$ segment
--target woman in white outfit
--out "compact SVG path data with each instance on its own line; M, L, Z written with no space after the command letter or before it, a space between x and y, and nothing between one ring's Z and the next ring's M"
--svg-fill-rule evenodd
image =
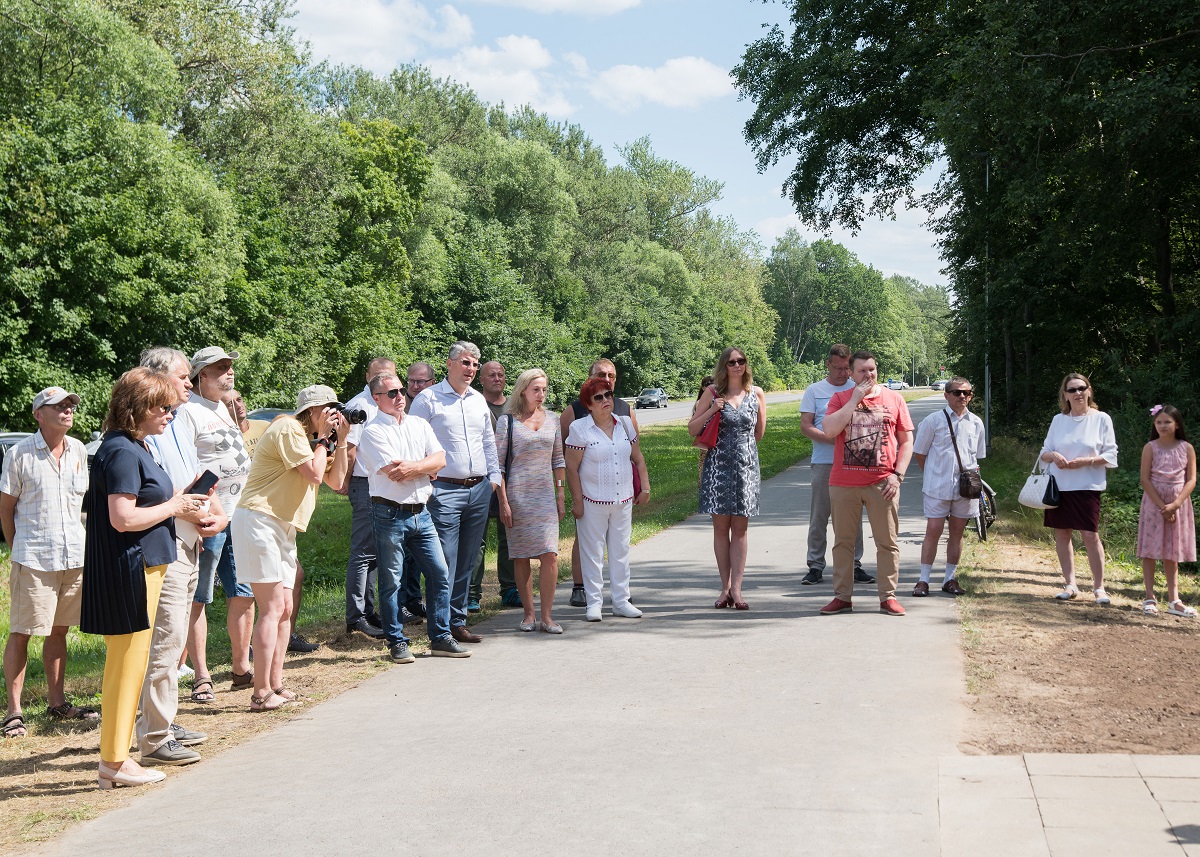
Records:
M587 603L586 615L587 621L600 621L602 601L602 567L607 546L610 572L610 591L613 615L636 619L643 614L629 602L629 551L632 505L647 501L650 494L649 476L631 420L625 417L615 419L613 415L613 389L607 378L589 378L580 390L580 400L590 414L573 423L564 451L580 550ZM635 498L631 463L638 469L642 489Z

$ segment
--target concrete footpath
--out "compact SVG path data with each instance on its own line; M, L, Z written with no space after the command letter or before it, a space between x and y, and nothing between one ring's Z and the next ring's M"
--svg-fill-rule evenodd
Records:
M880 615L874 585L857 587L854 613L824 618L816 612L831 596L830 584L803 586L809 470L802 464L763 485L763 513L751 525L745 612L711 608L719 589L708 518L693 518L634 547L634 597L645 618L588 624L559 589L561 637L518 632L519 611L508 611L475 628L487 637L466 660L419 658L416 664L397 667L263 735L189 769L170 770L167 784L144 789L129 804L72 829L34 853L45 855L195 855L230 849L252 854L688 855L693 854L799 855L1200 855L1200 759L1190 757L1068 756L966 757L957 750L967 722L957 612L949 596L910 599L923 529L919 471L913 466L902 492L902 602L910 612L903 619ZM939 396L911 406L916 420L941 403ZM873 544L869 541L865 567L874 570Z

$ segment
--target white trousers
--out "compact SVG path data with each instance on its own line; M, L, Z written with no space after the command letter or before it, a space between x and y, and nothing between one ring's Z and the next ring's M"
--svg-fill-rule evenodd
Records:
M588 608L602 606L602 573L606 545L608 550L611 604L615 607L628 604L630 575L629 559L631 531L632 501L618 504L598 504L584 499L584 515L576 523L577 539L580 547L581 567Z

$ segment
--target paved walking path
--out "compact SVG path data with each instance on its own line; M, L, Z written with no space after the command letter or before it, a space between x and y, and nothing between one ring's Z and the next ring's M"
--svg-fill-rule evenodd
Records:
M967 722L956 610L950 597L909 598L923 527L915 466L902 491L902 599L910 614L900 619L878 614L874 586L858 588L855 613L823 618L816 612L831 596L830 585L800 586L805 550L809 468L800 465L764 485L763 514L752 523L745 612L711 609L718 592L708 519L696 517L634 548L634 593L646 618L586 624L579 609L560 607L563 637L516 632L519 614L511 610L476 628L487 637L467 660L427 659L397 667L267 733L189 769L171 770L167 784L145 789L128 805L78 826L36 853L47 855L190 855L230 849L252 854L573 855L973 855L1200 855L1200 758L1101 756L964 757L956 749ZM941 400L913 404L918 419Z

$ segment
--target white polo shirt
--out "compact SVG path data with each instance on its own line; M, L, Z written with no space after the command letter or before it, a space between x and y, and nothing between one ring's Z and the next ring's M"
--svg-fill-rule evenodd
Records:
M10 546L12 561L31 569L48 572L82 568L84 559L85 530L82 520L82 502L89 485L86 448L82 442L69 436L64 438L64 451L61 459L54 458L40 430L14 445L5 456L0 477L0 491L16 498L14 544Z
M957 417L948 406L924 418L918 426L913 453L927 456L923 467L922 493L935 499L948 500L962 499L958 492L959 468L945 414L949 414L954 427L958 451L963 467L968 470L977 468L979 460L986 457L986 441L983 421L968 410L963 417Z
M358 460L362 462L367 473L370 495L401 503L426 503L433 492L429 477L423 475L399 482L392 480L381 472L382 468L397 461L419 461L443 449L429 423L421 418L406 413L402 422L382 411L378 411L376 417L368 423L361 434L357 451Z

